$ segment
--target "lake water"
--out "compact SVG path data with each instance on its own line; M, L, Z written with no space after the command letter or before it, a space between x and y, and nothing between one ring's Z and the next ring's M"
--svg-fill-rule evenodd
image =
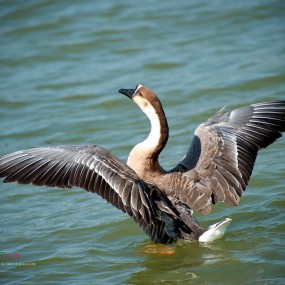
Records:
M195 128L226 104L229 110L252 103L285 98L285 1L140 1L52 1L48 0L8 1L0 1L0 153L4 154L21 149L50 145L98 144L110 150L124 161L132 146L145 138L150 127L146 118L132 102L116 91L121 88L132 88L141 83L153 89L161 99L170 125L170 140L161 157L161 164L168 170L179 161L188 147ZM36 187L30 185L0 184L1 205L0 210L0 284L242 284L285 284L285 154L285 137L269 148L260 152L252 178L239 207L217 205L209 216L196 215L204 227L228 216L234 219L224 239L208 244L180 242L166 248L170 254L164 254L164 247L156 254L145 253L151 242L131 219L108 204L97 196L78 189L63 189Z

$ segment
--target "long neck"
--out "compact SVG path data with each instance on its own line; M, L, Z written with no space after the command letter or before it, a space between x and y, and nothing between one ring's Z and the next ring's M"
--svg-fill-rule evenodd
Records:
M159 164L158 159L160 153L166 145L168 138L169 130L166 118L159 100L155 105L156 106L150 105L144 109L141 110L146 114L150 121L151 125L151 130L147 138L142 142L136 145L132 150L129 156L127 164L135 170L140 177L144 177L149 172L165 172Z
M144 140L141 144L148 148L149 152L154 161L158 160L158 156L165 146L168 140L169 132L169 130L165 114L161 106L161 104L159 104L159 109L157 108L152 110L148 112L145 112L149 119L151 124L151 130L146 140Z

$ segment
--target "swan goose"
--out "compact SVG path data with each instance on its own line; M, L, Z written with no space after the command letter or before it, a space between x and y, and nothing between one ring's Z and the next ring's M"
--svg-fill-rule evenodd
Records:
M79 187L99 195L114 206L131 216L155 243L171 243L181 239L208 242L222 237L232 219L227 218L213 225L206 229L201 227L193 215L193 211L197 211L207 215L211 210L211 205L223 202L236 206L250 178L258 150L266 147L280 137L285 130L285 100L255 104L226 113L219 112L197 128L189 149L184 157L174 168L169 171L164 170L159 162L159 155L167 143L169 132L167 121L160 101L155 93L146 87L139 84L135 89L120 89L119 92L129 97L146 115L150 119L151 129L147 138L132 149L130 153L126 164L118 159L107 150L97 145L81 146L50 146L18 151L0 157L0 177L4 178L3 182L17 182L21 184L27 184L31 183L35 185L66 188Z

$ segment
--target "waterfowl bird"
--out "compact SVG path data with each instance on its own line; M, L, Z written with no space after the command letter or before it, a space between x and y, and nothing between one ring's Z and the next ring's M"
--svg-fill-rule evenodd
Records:
M272 143L285 131L285 100L279 101L255 104L226 113L219 112L197 128L190 147L185 156L171 171L165 171L159 162L159 155L167 143L169 132L167 121L161 103L156 94L146 87L138 84L135 89L120 89L119 92L130 98L146 115L150 119L151 129L147 138L132 149L129 155L127 164L121 161L104 148L95 145L83 146L51 146L18 151L10 154L5 155L0 158L0 177L5 177L4 182L12 182L64 188L79 187L98 194L114 206L131 216L155 243L171 243L180 239L189 240L197 240L205 242L220 238L224 233L231 220L228 218L205 229L199 225L193 215L193 211L197 211L207 215L211 210L211 205L223 202L236 206L249 181L258 151Z

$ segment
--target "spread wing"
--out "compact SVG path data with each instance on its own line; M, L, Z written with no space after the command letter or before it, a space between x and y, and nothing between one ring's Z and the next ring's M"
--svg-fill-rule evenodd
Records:
M193 210L197 210L203 213L208 213L211 209L211 203L215 204L222 201L232 205L238 205L239 200L249 181L259 149L267 147L283 134L280 133L285 131L285 100L265 103L255 104L223 114L219 113L211 118L196 129L194 138L190 147L185 157L171 172L183 172L182 176L191 179L191 191L184 189L181 190L179 199L188 204Z
M177 235L175 222L177 218L171 209L172 204L162 192L161 194L159 189L140 180L134 171L124 163L119 160L106 150L98 146L65 146L61 147L45 147L19 151L0 157L0 177L5 177L4 182L12 182L16 181L22 184L32 184L40 186L63 187L80 187L88 191L98 194L114 206L131 216L150 237L156 242L169 243L176 239Z

